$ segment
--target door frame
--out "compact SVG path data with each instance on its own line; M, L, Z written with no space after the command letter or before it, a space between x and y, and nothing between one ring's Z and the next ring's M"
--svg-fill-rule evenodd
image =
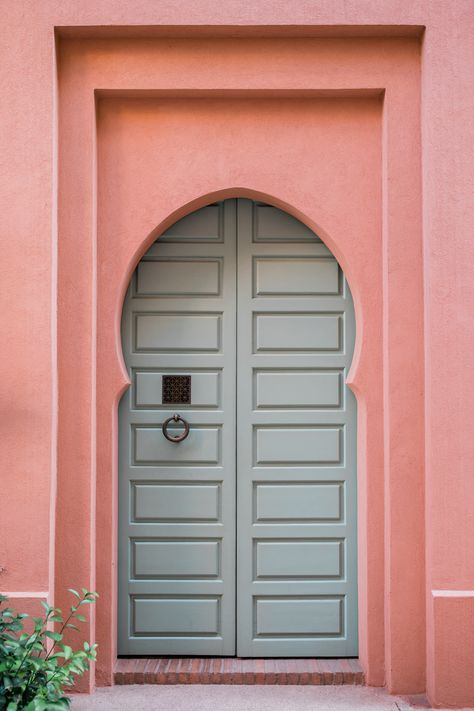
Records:
M368 328L361 334L360 322L368 319L360 312L367 311L362 299L355 296L356 284L352 284L343 263L344 257L334 240L313 220L275 197L250 190L224 190L210 195L203 196L174 212L149 235L128 270L127 279L122 284L118 329L115 335L120 367L120 379L116 381L114 404L114 445L116 461L115 487L118 475L118 410L121 399L130 383L122 352L121 333L122 310L126 292L134 272L141 258L162 233L183 217L211 203L230 198L245 198L275 206L293 216L307 226L324 242L338 262L347 280L353 297L355 318L355 342L352 362L345 382L356 397L357 423L357 540L358 544L357 563L358 584L357 588L359 640L359 659L364 660L363 646L368 640L363 625L373 626L377 618L373 611L369 617L369 594L375 592L376 579L371 573L369 556L375 553L374 546L363 548L362 541L369 543L369 530L380 529L381 521L380 510L381 502L380 491L375 490L375 480L370 486L368 479L370 475L368 464L371 458L370 445L367 434L369 428L368 421L372 420L372 436L379 435L374 425L375 404L370 382L370 360L361 356L370 349L362 340L363 335L369 341ZM361 519L361 514L367 505L366 516ZM117 581L115 581L115 605L117 598ZM116 526L118 526L118 513L116 509ZM368 504L369 497L373 502Z
M361 357L368 351L363 342L363 332L359 324L365 320L359 291L344 269L353 294L356 319L356 340L352 365L346 382L357 399L358 521L357 527L358 545L358 591L359 655L368 683L378 686L383 684L384 669L382 660L370 668L367 662L371 644L371 636L378 637L377 627L384 628L383 568L380 567L381 546L383 542L384 512L387 501L384 495L384 480L379 474L383 469L380 446L373 442L381 439L383 431L382 398L375 398L368 369L369 363ZM117 358L113 386L108 382L105 388L98 385L98 400L102 400L98 412L111 413L111 418L106 424L107 441L111 446L111 457L102 470L99 457L96 485L97 494L106 505L113 535L105 547L101 531L101 521L98 517L94 535L99 558L111 561L113 566L104 571L109 579L110 603L110 616L116 617L117 601L116 561L117 557L117 533L118 409L119 402L129 383L121 352L120 330L116 314L115 333L115 347L108 357ZM333 242L313 220L272 196L249 190L232 190L206 195L174 213L149 236L129 268L120 295L118 312L121 316L124 294L130 278L141 257L164 230L183 216L210 203L229 197L244 197L265 202L288 212L311 228L330 247ZM108 646L116 659L116 633L113 625L108 628ZM113 666L106 668L104 675L97 678L107 685L112 681ZM98 383L107 370L102 360L102 368L98 368ZM97 432L99 436L102 428L98 417ZM112 503L112 507L107 506L107 501Z
M127 209L133 225L125 223L121 199L104 171L104 158L118 149L111 127L123 101L147 104L155 95L132 92L140 86L152 87L166 103L177 97L164 81L159 52L129 74L118 71L114 47L97 38L86 48L81 40L62 38L58 60L58 226L54 225L54 246L59 245L57 286L58 313L53 315L53 369L57 374L53 389L58 438L54 442L52 493L57 505L52 521L52 575L55 579L54 604L67 605L66 586L85 585L101 591L101 604L92 614L85 634L101 643L101 656L86 685L110 685L116 658L116 525L117 405L127 381L121 360L119 326L125 288L141 255L165 228L188 212L225 197L246 197L267 202L294 215L322 238L343 267L354 297L358 339L349 381L358 401L358 507L360 659L369 685L387 685L392 692L423 691L425 664L423 252L422 245L420 102L420 45L418 37L346 38L302 41L286 26L285 46L292 58L277 81L261 62L255 75L225 72L227 62L239 61L234 40L218 39L218 50L223 52L221 71L210 88L199 62L176 64L176 87L186 86L185 100L206 100L232 102L246 96L249 113L270 96L280 110L285 101L292 103L294 117L304 103L343 101L362 107L371 103L379 119L373 138L378 152L376 188L363 208L354 204L354 190L341 192L341 180L320 183L314 152L308 150L295 161L295 148L301 128L292 135L284 121L274 127L273 136L292 148L280 154L280 167L268 171L250 134L245 135L247 152L230 161L194 163L192 177L178 168L162 182L155 170L148 181L138 176L139 196ZM349 235L343 216L361 214L360 228ZM132 65L139 41L127 40L126 58ZM279 38L265 39L268 53L281 50ZM361 144L360 121L354 149ZM216 39L211 30L205 46ZM109 95L96 87L113 88ZM152 46L139 48L149 54ZM375 210L367 222L365 213Z

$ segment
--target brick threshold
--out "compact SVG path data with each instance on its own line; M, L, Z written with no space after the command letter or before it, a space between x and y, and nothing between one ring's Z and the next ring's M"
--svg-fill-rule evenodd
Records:
M210 684L253 685L258 684L289 685L361 685L365 683L364 673L357 659L257 659L193 657L149 658L118 658L114 672L114 680L116 685L145 684Z

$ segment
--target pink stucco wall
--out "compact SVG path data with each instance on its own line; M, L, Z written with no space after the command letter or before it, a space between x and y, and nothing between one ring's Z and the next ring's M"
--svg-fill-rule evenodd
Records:
M179 215L218 197L241 195L261 197L294 213L325 237L347 273L356 300L358 339L351 380L359 402L359 575L361 659L370 682L400 693L427 691L433 704L474 705L472 662L474 575L472 499L474 454L471 419L474 282L471 275L474 252L472 85L474 15L470 1L456 1L291 3L195 0L191 2L23 2L5 2L2 44L2 288L4 331L2 360L3 408L1 445L3 454L0 585L20 607L44 596L60 602L68 585L98 587L102 598L87 632L102 644L96 683L110 683L115 647L115 406L126 382L122 371L118 327L123 291L136 262L150 240ZM156 176L155 165L167 165L166 181Z

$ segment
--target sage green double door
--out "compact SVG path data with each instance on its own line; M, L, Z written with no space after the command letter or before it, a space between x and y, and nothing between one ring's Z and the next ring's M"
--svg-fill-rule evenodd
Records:
M136 269L126 297L123 314L123 351L132 384L121 401L119 419L119 655L236 655L246 657L357 656L356 467L356 411L354 399L345 382L354 344L354 312L349 290L338 263L320 240L302 223L274 207L241 199L212 204L180 220L152 245ZM189 435L179 443L166 440L161 424L176 413L189 423ZM170 376L191 376L188 402L179 377L174 382L175 390L167 391Z

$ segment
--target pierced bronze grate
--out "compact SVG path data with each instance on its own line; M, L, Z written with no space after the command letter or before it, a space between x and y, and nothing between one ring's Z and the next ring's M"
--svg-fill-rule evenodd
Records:
M191 375L162 375L162 404L191 404Z

